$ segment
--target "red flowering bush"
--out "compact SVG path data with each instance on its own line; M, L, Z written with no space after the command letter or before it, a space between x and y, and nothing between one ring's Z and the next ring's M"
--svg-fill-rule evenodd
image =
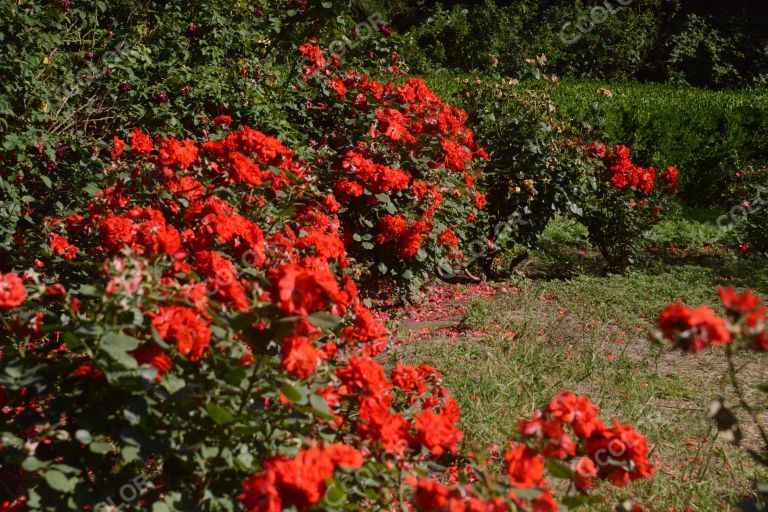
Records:
M437 267L451 267L454 261L462 257L463 243L485 202L485 196L475 187L487 154L475 143L474 134L466 125L467 116L463 111L444 102L419 78L408 78L391 83L377 81L361 73L340 69L337 56L325 57L317 46L303 45L299 51L308 61L298 85L303 101L296 122L307 129L321 189L334 193L339 205L339 214L350 254L367 265L370 277L391 276L413 288L420 284L422 272L434 272ZM389 70L396 79L402 75L394 63Z
M630 150L625 146L617 146L609 150L603 143L596 143L586 148L597 168L595 175L582 187L580 220L588 227L590 241L599 249L611 269L621 270L631 263L638 253L645 233L653 224L669 196L676 194L678 186L679 172L672 166L659 173L652 167L644 168L633 163L630 157Z
M38 252L34 269L0 274L0 342L0 476L12 484L0 490L2 510L101 510L116 506L123 510L351 510L402 507L420 510L490 510L557 510L553 489L542 472L577 482L578 493L563 500L576 505L593 500L586 492L598 478L620 485L651 474L644 439L627 426L604 427L589 400L565 392L521 428L520 444L512 445L504 458L506 471L499 475L495 464L463 455L458 405L444 386L442 375L429 365L396 367L387 373L377 357L387 346L387 331L360 299L357 287L345 271L350 266L332 200L313 186L313 170L275 139L247 127L203 144L171 138L153 140L137 129L126 142L116 138L104 188L93 192L86 208L47 220L35 240L30 233L23 252Z
M687 353L697 353L711 346L721 346L725 356L729 380L739 406L748 417L759 437L761 450L747 449L758 464L768 467L765 455L768 451L768 431L759 411L764 410L765 404L755 404L747 397L745 376L740 375L741 369L737 367L734 357L736 350L764 352L768 350L768 327L766 323L766 307L764 301L749 290L738 293L733 286L718 289L720 301L726 312L724 317L719 316L706 305L693 309L682 303L675 303L668 306L659 314L654 340L660 343L670 343L675 348ZM737 445L741 443L742 433L738 416L726 406L722 398L718 398L710 406L709 415L715 422L721 437ZM755 491L759 498L758 509L764 510L768 500L765 482L757 482ZM768 384L761 382L749 382L763 394L768 388Z

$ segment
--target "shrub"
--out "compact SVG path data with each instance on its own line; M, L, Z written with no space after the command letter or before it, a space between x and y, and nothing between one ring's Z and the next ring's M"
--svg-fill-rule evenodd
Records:
M526 68L524 59L543 54L550 58L555 73L562 76L608 80L626 79L681 82L711 88L754 86L764 84L768 73L765 63L767 35L762 21L767 13L764 5L736 5L722 0L700 3L660 0L574 2L567 0L502 2L458 0L459 1L418 3L405 16L406 22L395 24L404 29L420 50L417 63L422 70L432 71L436 68L460 69L466 71L495 69L506 75L515 76ZM395 7L392 12L400 14L403 10ZM392 4L397 2L376 2L380 4Z
M493 69L507 76L517 76L527 69L526 59L545 54L552 62L556 72L567 76L620 79L635 75L643 66L644 58L657 42L654 33L656 22L653 11L658 2L651 0L640 3L653 5L635 6L631 9L590 5L581 5L571 2L517 2L507 5L489 0L469 6L469 2L456 2L450 9L439 3L433 11L425 13L422 23L412 28L408 34L422 50L424 58L415 62L419 69L432 71L436 68L469 71ZM590 20L602 17L598 24Z
M359 301L352 281L333 270L346 264L343 246L334 227L298 181L307 170L277 140L246 128L200 147L188 140L164 139L157 144L139 131L132 132L129 157L121 140L115 139L116 164L108 170L110 186L100 191L85 211L49 220L49 249L39 254L41 272L25 274L30 286L25 307L4 318L3 382L14 408L3 410L3 468L23 467L29 507L42 510L81 509L118 496L123 486L139 477L156 482L138 502L125 504L141 510L163 501L169 509L230 510L246 468L264 454L290 453L291 435L308 435L319 424L334 419L319 383L333 374L336 354L371 340L366 353L379 351L385 331ZM24 442L41 443L38 450L24 451ZM29 233L28 250L35 251L34 238L40 231Z
M673 81L683 81L695 86L732 86L738 83L741 78L733 63L738 59L734 57L737 52L732 41L725 38L703 18L694 14L689 14L680 32L672 37L668 43L671 48L669 60L667 64L669 77Z
M19 250L36 258L35 270L0 273L0 341L0 464L3 482L0 501L4 510L78 510L117 507L126 510L349 510L390 508L394 503L424 511L527 508L555 511L554 489L547 480L572 481L577 492L562 499L572 507L600 501L588 491L604 480L620 486L653 474L644 437L628 425L603 423L590 399L565 391L521 426L518 440L505 449L503 469L479 455L477 461L460 452L459 410L434 367L397 365L388 376L374 357L387 347L387 332L360 300L354 281L343 272L348 264L332 201L313 187L314 171L277 140L247 127L202 144L171 138L154 139L135 129L127 142L115 136L105 184L83 209L48 219L43 228L26 232Z
M468 239L470 227L485 204L485 197L476 187L486 154L475 142L473 132L466 126L467 116L463 111L444 102L418 78L408 78L400 84L377 81L362 73L343 70L333 63L328 63L318 47L306 45L301 50L313 60L304 70L304 80L297 84L306 103L300 106L297 122L309 133L314 165L318 168L318 184L327 193L333 192L340 205L339 213L350 255L368 267L369 278L389 276L413 292L423 281L423 273L434 273L438 267L450 268L453 261L461 258L462 242ZM399 75L398 63L393 62L390 70Z
M21 2L5 0L0 2L2 52L0 60L0 156L3 192L9 198L0 205L0 261L7 260L15 249L13 239L17 226L25 228L35 224L41 215L62 215L83 189L95 191L104 163L102 153L114 134L124 135L136 124L154 132L193 136L213 129L212 119L221 112L289 141L296 139L296 133L286 122L276 86L281 70L273 64L295 48L295 42L315 34L321 37L336 20L327 14L345 12L347 0L308 3L289 0L245 2L207 1L150 3L139 7L111 2L81 2L34 0Z
M488 200L487 212L489 220L486 233L481 233L481 239L490 239L495 250L487 250L485 243L473 248L487 272L492 272L491 266L495 255L518 244L531 248L536 246L539 236L556 213L569 210L575 201L574 193L590 171L589 163L575 147L565 140L574 133L570 125L558 119L556 108L545 88L523 89L516 80L486 81L479 79L463 79L461 97L469 113L480 144L490 149L489 161L486 167L483 184Z
M630 150L625 146L617 146L609 151L604 144L598 143L586 149L595 158L599 171L585 186L581 200L583 206L579 216L581 221L588 229L590 242L598 248L612 270L622 270L632 262L641 248L642 236L651 226L664 204L664 198L677 192L679 172L672 166L657 174L653 167L644 168L636 165L630 160Z

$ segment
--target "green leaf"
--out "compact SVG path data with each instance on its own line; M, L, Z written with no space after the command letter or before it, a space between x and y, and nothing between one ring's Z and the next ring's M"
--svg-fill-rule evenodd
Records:
M205 406L206 410L215 423L219 425L224 425L234 422L234 414L227 409L212 403L210 403Z
M46 464L35 457L31 456L26 458L23 462L21 466L25 471L30 472L35 472L44 467L46 467Z
M339 324L341 322L341 318L329 312L322 311L314 313L309 316L309 320L312 325L318 328L325 330L332 330L336 328Z
M571 467L564 463L560 461L556 460L548 460L546 463L546 467L550 474L556 478L567 479L571 480L571 479L575 478L575 473Z
M327 490L324 501L330 508L340 508L347 500L347 495L342 485L340 485L338 481L334 479L328 482L327 486Z
M576 204L577 203L570 202L569 205L570 211L574 214L578 216L582 216L583 214L583 209Z
M90 444L93 440L91 433L86 430L80 429L75 432L75 438L82 444L86 445Z
M135 350L141 342L137 339L132 337L117 333L107 333L101 339L101 349L105 352L113 359L127 368L132 369L138 368L137 362L128 352Z
M45 471L44 478L47 484L54 490L66 493L70 492L72 486L68 478L62 473L58 471L54 470Z
M136 349L141 342L136 338L117 333L107 333L102 338L102 348L106 350L132 351Z
M128 464L137 460L140 458L140 448L133 446L125 446L121 451L122 457L124 462Z
M303 387L299 386L295 386L288 384L286 384L281 387L281 391L286 398L292 402L298 404L306 404L308 397L309 393L307 389Z
M111 452L113 448L111 444L107 442L103 441L97 441L90 444L90 448L91 452L98 454L105 454Z
M324 420L329 421L333 420L334 417L326 401L323 397L312 392L309 397L310 408L306 412Z

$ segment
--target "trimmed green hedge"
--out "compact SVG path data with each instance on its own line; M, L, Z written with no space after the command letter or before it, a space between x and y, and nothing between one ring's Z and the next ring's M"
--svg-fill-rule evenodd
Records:
M611 142L630 146L641 165L653 165L661 169L672 163L681 170L681 196L687 204L700 207L729 206L739 197L750 194L750 184L768 185L768 91L710 91L689 87L668 85L565 80L554 88L553 97L561 118L579 123L589 119L597 123L600 116L604 119L603 129ZM457 77L475 79L476 75L459 75L448 73L435 73L425 79L443 97L454 95L459 100ZM519 87L539 87L537 82L525 82ZM612 94L612 98L599 93L598 89L608 89Z
M681 171L681 195L687 203L699 206L711 206L720 204L730 196L729 192L738 186L737 173L768 166L768 92L742 91L727 91L713 92L693 88L653 84L622 83L618 84L566 81L557 88L555 100L564 116L577 120L594 117L594 102L604 102L605 130L612 140L631 146L646 165L661 166L673 161ZM608 89L614 95L609 98L598 93L599 88ZM768 175L756 176L756 181L764 184L768 183Z

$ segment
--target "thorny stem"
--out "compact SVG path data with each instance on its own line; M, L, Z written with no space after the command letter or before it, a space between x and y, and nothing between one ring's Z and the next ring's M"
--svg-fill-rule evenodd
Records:
M730 344L725 347L726 358L728 363L730 382L738 398L740 404L747 412L760 433L765 450L768 451L768 434L764 428L757 414L747 401L745 395L737 377L737 372L733 358L732 346Z
M255 364L253 372L249 378L246 387L241 390L241 397L240 404L237 411L236 416L240 416L244 411L250 400L252 391L258 378L261 367L262 358L259 358ZM233 436L224 436L226 430L222 428L219 438L219 443L216 455L211 459L217 462L222 459L222 454L225 449L229 447L229 442ZM198 504L204 500L205 492L209 487L211 483L211 478L206 478L205 483L201 489Z

